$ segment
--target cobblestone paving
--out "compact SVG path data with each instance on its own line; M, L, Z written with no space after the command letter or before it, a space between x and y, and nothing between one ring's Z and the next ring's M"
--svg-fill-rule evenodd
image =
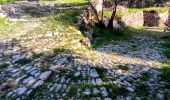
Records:
M26 99L47 99L51 100L56 99L79 99L110 100L114 99L121 100L140 100L145 99L154 100L152 99L165 100L166 86L167 83L162 80L159 75L161 70L160 62L169 62L169 60L163 55L161 45L165 41L162 41L158 36L143 34L139 34L141 35L136 35L127 40L114 42L100 47L95 50L87 50L82 53L77 53L73 51L69 50L55 50L58 51L50 55L40 54L35 54L33 51L21 46L18 40L15 39L1 40L0 49L0 65L1 69L0 78L0 96L2 100L13 99L19 100Z

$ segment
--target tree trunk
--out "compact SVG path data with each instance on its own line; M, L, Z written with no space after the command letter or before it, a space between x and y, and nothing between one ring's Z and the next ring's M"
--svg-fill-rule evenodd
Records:
M93 5L90 1L90 0L87 1L90 3L91 7L94 12L98 22L100 23L100 21L99 16L97 11Z
M110 20L109 23L109 27L112 28L113 28L113 22L115 18L117 10L117 6L118 4L117 0L115 1L115 5L112 11L112 15Z

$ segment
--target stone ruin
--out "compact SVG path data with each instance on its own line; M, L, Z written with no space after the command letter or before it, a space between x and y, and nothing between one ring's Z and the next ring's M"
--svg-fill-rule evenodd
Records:
M143 22L144 18L143 13L141 10L140 12L132 13L125 14L124 16L118 18L117 20L124 22L126 26L131 27L139 26L143 26L144 24L144 20Z
M50 10L54 9L53 7L41 5L39 3L33 2L17 2L13 4L10 4L0 5L0 17L4 17L8 16L12 17L17 18L28 16L32 16L33 13L37 15L38 16L44 16L49 15Z
M162 12L154 10L150 11L141 11L133 13L128 13L123 16L120 17L116 19L116 20L124 22L126 26L130 27L141 26L150 26L148 27L155 26L165 26L168 18L168 13L166 12Z
M168 16L168 12L161 12L156 10L152 10L150 11L141 11L133 13L128 13L120 17L116 17L116 21L119 22L123 22L126 26L130 27L143 26L150 26L148 27L157 26L166 26L164 25L170 26L170 10L169 13L169 18ZM77 24L80 25L83 23L88 24L92 22L93 20L93 16L92 9L89 8L85 10L83 14L81 14L81 18L80 16ZM110 19L104 18L104 24L108 24L108 20ZM108 26L106 25L105 25L106 27Z
M170 8L169 6L168 18L166 21L166 25L170 27Z
M156 11L153 10L149 11L143 11L144 21L144 26L151 26L149 27L154 26L159 26L159 22L160 18L159 13Z

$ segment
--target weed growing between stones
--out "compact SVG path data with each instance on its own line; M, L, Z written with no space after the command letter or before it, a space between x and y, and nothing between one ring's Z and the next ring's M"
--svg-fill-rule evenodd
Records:
M21 59L15 62L16 64L23 65L27 64L32 61L32 59L26 58L22 59Z
M10 64L4 63L0 65L1 70L0 68L1 72L2 71L6 69L9 65Z

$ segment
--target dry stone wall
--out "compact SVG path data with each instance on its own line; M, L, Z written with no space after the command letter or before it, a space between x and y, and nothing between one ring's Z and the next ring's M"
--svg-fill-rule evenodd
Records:
M50 6L39 5L41 4L30 2L20 2L12 4L0 5L0 17L10 16L11 17L15 17L19 18L17 17L31 16L33 13L38 15L40 16L44 16L49 15L49 11L55 8L52 7Z
M129 13L124 15L124 16L116 18L118 19L116 20L120 21L124 22L126 26L130 27L145 26L165 26L165 24L166 22L169 26L170 24L170 14L169 16L169 20L167 20L168 18L168 12L162 12L164 13L157 11L139 11L141 12Z
M166 21L166 25L170 27L170 8L169 6L168 18Z
M150 10L152 11L143 11L144 15L143 13L144 17L144 26L159 26L159 22L160 18L158 11Z
M132 27L137 26L143 26L144 24L144 19L143 12L141 11L139 12L126 14L120 18L122 22L123 21L124 22L126 26Z

